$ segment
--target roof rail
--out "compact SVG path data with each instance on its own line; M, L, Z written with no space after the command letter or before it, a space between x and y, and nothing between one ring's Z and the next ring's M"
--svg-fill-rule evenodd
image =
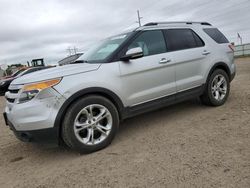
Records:
M207 25L212 26L210 23L206 22L151 22L144 25L145 26L153 26L160 25L175 24L196 24Z

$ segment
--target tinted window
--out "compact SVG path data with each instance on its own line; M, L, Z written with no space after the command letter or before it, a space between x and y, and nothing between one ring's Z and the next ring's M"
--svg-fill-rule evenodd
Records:
M194 37L196 43L196 47L201 47L205 45L203 41L197 34L192 31L191 32L193 33L193 37Z
M167 43L167 47L168 51L173 51L187 49L199 47L204 46L204 43L199 36L190 29L167 29L169 30L165 30L165 32Z
M225 36L216 28L206 28L204 29L203 29L205 33L206 33L215 41L220 44L225 43L229 43L229 42Z
M153 30L155 31L146 31L142 33L132 42L128 48L129 49L137 47L141 47L145 56L157 54L164 53L166 52L166 47L164 37L162 32L158 30Z

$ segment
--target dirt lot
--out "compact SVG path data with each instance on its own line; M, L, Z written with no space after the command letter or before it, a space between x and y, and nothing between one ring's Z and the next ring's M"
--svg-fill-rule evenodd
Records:
M0 119L0 187L93 187L234 187L250 187L250 58L237 59L237 75L231 86L231 94L228 101L224 106L216 108L203 106L197 101L190 101L130 119L123 123L115 140L109 147L101 151L87 155L79 155L73 152L58 148L54 148L24 143L17 140L9 129L4 125L3 118ZM0 97L0 109L4 109L4 99Z

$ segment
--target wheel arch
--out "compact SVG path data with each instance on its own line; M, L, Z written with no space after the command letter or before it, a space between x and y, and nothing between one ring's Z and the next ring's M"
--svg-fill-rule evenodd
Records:
M71 104L72 104L78 99L87 95L99 95L104 97L110 100L116 107L118 111L119 117L121 119L123 119L123 115L124 106L120 98L113 92L107 89L99 87L91 87L93 88L88 88L81 90L77 92L71 96L64 102L57 115L55 120L54 127L58 129L58 133L60 138L61 128L62 121L64 116Z
M227 74L230 81L231 81L232 78L230 69L226 63L222 62L218 62L214 64L210 70L207 77L206 82L206 84L208 80L211 75L216 69L220 69L224 70Z

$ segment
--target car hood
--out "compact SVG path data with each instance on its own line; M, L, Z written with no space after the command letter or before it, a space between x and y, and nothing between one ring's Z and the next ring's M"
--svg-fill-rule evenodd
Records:
M100 64L95 64L82 63L78 64L73 64L56 67L38 71L36 72L25 75L18 78L13 81L12 84L24 84L28 83L37 82L45 80L47 80L55 78L68 76L96 70L100 67Z

